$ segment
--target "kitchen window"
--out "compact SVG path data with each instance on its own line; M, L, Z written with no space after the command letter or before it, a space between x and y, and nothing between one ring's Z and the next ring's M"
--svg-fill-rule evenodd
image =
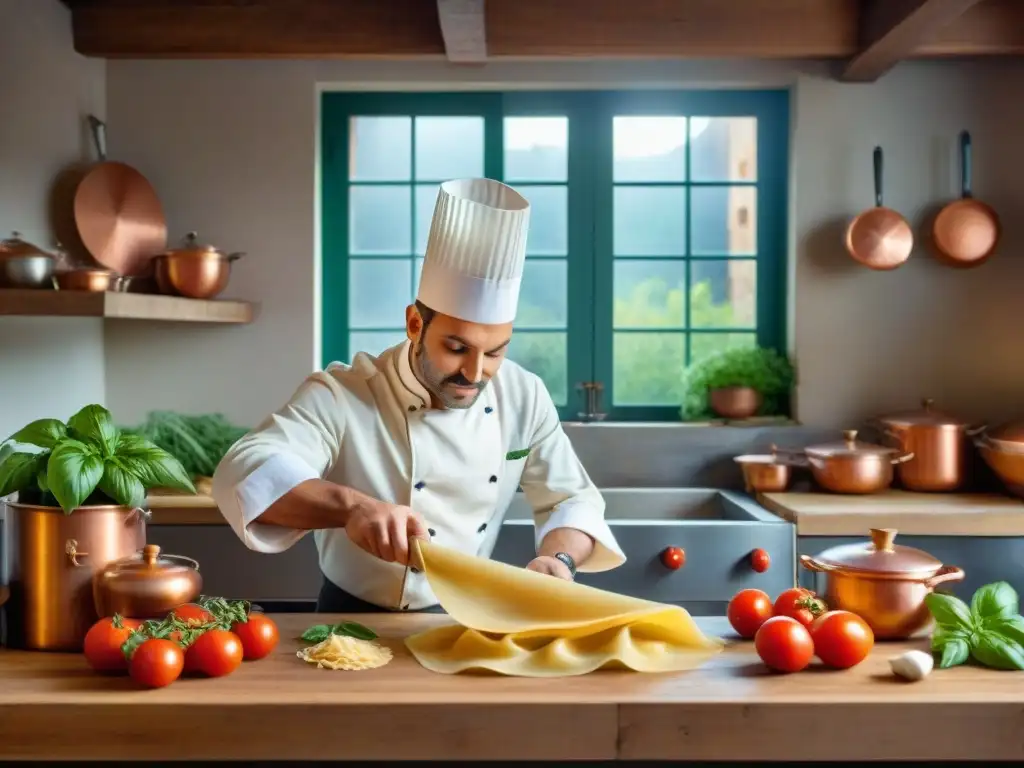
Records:
M784 91L713 91L393 93L325 93L322 98L323 361L348 360L358 351L377 353L404 338L404 308L414 298L438 185L451 178L485 176L512 184L532 202L527 260L510 357L542 377L564 419L576 420L586 408L585 382L602 385L600 410L612 421L679 420L679 377L686 365L715 350L753 343L784 350L789 95Z

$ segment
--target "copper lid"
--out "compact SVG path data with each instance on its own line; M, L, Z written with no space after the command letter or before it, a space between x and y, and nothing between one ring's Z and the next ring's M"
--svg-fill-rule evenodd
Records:
M857 430L845 430L843 434L844 440L839 442L808 446L805 450L806 455L822 458L837 456L871 455L888 456L899 453L899 449L860 441L856 441Z
M46 252L36 246L21 239L19 232L12 232L12 237L0 240L0 257L17 256L45 256L49 258L54 258L53 255Z
M104 570L111 576L133 579L158 580L180 576L185 573L199 571L199 564L190 558L177 555L161 555L160 547L153 544L147 544L138 552L131 556L110 563Z
M941 426L948 426L958 428L970 426L969 422L937 410L933 406L935 400L925 397L919 410L905 412L884 416L878 420L897 427L908 427L918 425Z
M931 577L942 567L942 563L926 552L915 548L894 544L897 533L896 529L870 529L871 542L841 545L829 549L813 558L821 563L844 571L902 576Z
M186 234L181 247L176 249L169 250L166 255L203 257L213 255L223 255L219 249L209 244L203 244L199 242L197 233L193 231Z

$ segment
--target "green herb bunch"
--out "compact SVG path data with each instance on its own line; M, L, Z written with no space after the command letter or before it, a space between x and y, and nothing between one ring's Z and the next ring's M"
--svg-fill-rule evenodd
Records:
M707 418L713 415L709 405L709 392L714 389L729 387L750 387L759 392L763 400L758 415L785 415L789 402L789 397L795 378L794 368L789 359L772 348L758 347L743 347L723 350L702 358L687 367L683 375L681 415L684 420Z
M59 506L67 514L86 504L116 504L132 507L142 504L149 488L167 487L194 493L195 488L180 462L168 453L144 438L121 431L115 426L108 410L96 404L85 406L65 423L55 419L41 419L28 424L5 441L5 455L0 460L0 497L17 492L22 503L34 503L44 506Z
M953 595L938 593L927 594L925 602L936 623L931 642L932 649L939 657L939 668L948 668L965 663L969 658L986 667L1005 670L1024 670L1024 618L1019 613L1018 595L1009 583L1000 581L979 588L972 597L970 606Z
M122 427L122 432L138 435L166 451L179 460L192 478L212 476L219 462L232 446L250 430L234 425L220 414L185 415L169 411L151 411L141 425L134 427Z
M332 625L315 625L307 629L299 638L303 641L316 644L324 641L332 635L348 636L353 638L371 641L378 637L374 631L367 627L356 622L347 621Z
M205 632L213 630L224 630L231 631L236 625L248 622L252 606L247 600L229 600L220 597L200 596L195 603L209 613L211 618L207 620L186 620L178 618L172 610L165 618L146 620L132 632L122 646L122 651L129 660L137 648L149 639L168 639L187 649ZM119 628L123 626L122 617L115 615L112 620L114 626Z

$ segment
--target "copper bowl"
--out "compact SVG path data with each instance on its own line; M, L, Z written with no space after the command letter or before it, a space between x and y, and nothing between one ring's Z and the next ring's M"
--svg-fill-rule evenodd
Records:
M714 388L709 390L709 404L712 411L717 415L725 419L736 420L746 419L756 415L762 403L762 398L759 392L751 387L737 386Z
M734 461L741 466L747 493L770 492L784 492L788 486L790 479L790 465L777 461L775 456L770 454L760 455L750 454L735 457Z
M117 291L124 290L127 286L127 279L120 276L110 270L94 268L80 268L55 273L53 277L57 290L95 292Z

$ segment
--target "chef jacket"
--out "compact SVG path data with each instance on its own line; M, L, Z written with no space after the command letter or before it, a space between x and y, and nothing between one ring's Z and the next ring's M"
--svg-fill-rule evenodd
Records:
M612 570L626 560L604 518L605 502L579 461L561 425L553 401L540 378L507 359L473 405L466 409L431 409L429 394L411 371L411 343L407 341L375 357L359 352L350 365L335 363L307 377L289 402L236 443L221 461L213 477L213 495L225 519L248 548L264 553L284 552L308 532L256 522L262 513L283 495L307 479L322 478L392 504L408 506L422 514L434 542L471 555L490 557L506 512L520 486L534 511L536 545L552 530L563 527L575 528L594 538L594 552L579 568L580 572ZM383 608L421 609L438 603L423 574L410 569L403 594L404 566L383 561L351 542L343 527L314 531L322 573L342 590Z

